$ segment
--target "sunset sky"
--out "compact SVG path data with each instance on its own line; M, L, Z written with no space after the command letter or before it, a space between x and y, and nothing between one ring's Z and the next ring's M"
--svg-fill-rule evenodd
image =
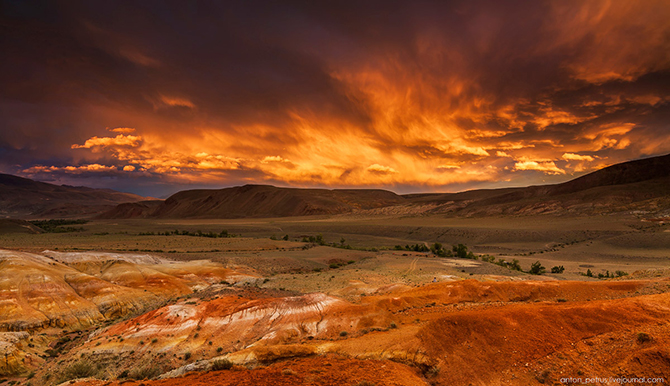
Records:
M562 182L614 163L670 152L670 1L441 1L433 2L354 1L254 2L114 1L3 1L1 13L0 171L51 183L110 188L159 197L188 188L219 188L251 183L283 186L381 188L401 193L451 191Z

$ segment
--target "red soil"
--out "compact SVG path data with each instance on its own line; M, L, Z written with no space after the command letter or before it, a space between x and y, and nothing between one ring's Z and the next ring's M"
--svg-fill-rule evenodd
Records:
M129 386L174 386L178 385L201 386L261 386L265 385L280 386L307 385L313 386L324 385L367 385L371 385L407 386L428 385L414 369L405 365L389 361L347 359L335 356L320 356L316 357L293 359L279 362L265 368L250 370L242 368L236 368L232 370L214 371L202 373L190 373L183 377L179 378L151 381L112 382L96 381L76 382L74 386L116 386L120 385Z

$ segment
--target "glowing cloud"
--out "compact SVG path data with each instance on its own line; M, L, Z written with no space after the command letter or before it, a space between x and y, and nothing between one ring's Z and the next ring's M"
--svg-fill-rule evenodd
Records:
M536 171L540 171L549 174L565 174L565 171L557 167L553 161L521 161L515 163L514 168L516 170L528 171L529 170Z
M566 160L583 161L593 161L594 159L593 157L586 155L582 155L571 153L563 153L562 158Z
M142 137L140 136L124 135L120 134L115 137L99 137L95 136L85 141L83 145L72 144L71 149L89 149L97 147L111 147L115 146L132 147L139 147L142 141Z

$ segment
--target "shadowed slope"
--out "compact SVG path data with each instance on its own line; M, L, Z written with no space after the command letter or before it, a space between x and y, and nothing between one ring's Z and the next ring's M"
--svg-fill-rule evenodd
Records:
M670 209L670 155L666 155L614 165L562 184L488 190L478 190L449 194L416 194L400 196L385 190L338 190L283 188L259 185L249 185L218 190L195 190L178 192L163 202L145 202L121 205L103 214L100 218L126 218L141 217L164 218L219 218L278 217L341 214L345 213L394 214L446 213L463 216L508 215L528 215L546 213L592 214L632 210L645 210L656 211Z
M120 203L138 201L146 198L134 194L118 192L110 189L96 189L84 187L60 186L41 182L6 174L0 174L0 216L18 218L28 217L39 218L58 218L78 216L89 216L109 209Z

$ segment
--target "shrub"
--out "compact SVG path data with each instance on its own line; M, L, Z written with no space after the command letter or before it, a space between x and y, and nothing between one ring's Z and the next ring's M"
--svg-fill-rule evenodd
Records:
M217 353L221 353L223 350L223 348L222 347L218 347L216 350Z
M651 341L652 339L650 335L646 333L642 332L641 332L637 334L637 342L641 344L647 342Z
M86 360L82 360L71 365L64 370L61 374L61 376L58 382L59 383L74 379L91 377L97 374L99 369L91 362Z
M508 267L513 270L520 271L522 271L520 264L518 259L513 259L511 263L510 261L508 264Z
M347 331L341 331L339 334L339 336L344 337L345 337L349 334L348 333Z
M213 361L211 365L211 370L216 371L232 369L233 364L230 360L226 359L219 359L214 361Z
M593 277L593 274L590 269L587 269L586 276L589 277Z
M463 244L453 245L452 249L456 256L456 257L463 258L468 258L468 251L467 247Z
M559 274L563 273L565 269L564 266L560 265L562 266L555 266L551 268L551 273L554 273Z
M151 343L155 344L156 342L157 344L158 340L157 338L153 338L151 341Z
M144 366L146 367L136 368L129 372L128 377L129 378L137 380L150 379L157 377L161 372L160 368L152 366Z
M192 352L186 352L184 355L184 360L188 360L190 359L192 354L190 353Z
M539 275L545 272L545 267L543 267L539 261L534 262L536 263L531 264L531 269L530 267L529 273L537 275Z

